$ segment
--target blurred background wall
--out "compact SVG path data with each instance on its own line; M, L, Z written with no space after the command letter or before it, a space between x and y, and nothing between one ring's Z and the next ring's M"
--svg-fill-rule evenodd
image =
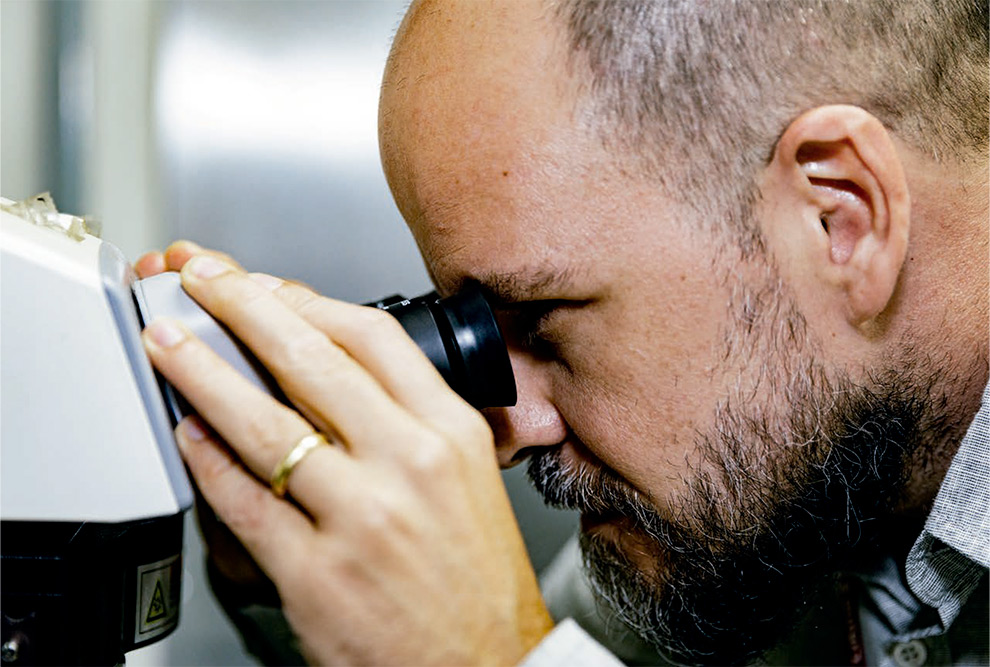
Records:
M2 0L0 7L0 194L18 199L49 189L62 211L92 214L103 222L103 236L132 259L175 238L186 238L230 252L249 268L303 280L327 295L364 302L394 292L418 295L430 286L414 245L392 201L380 167L376 133L378 88L391 39L407 3L393 0L200 2L149 0L66 1ZM183 611L179 629L166 641L127 655L129 664L219 665L252 663L205 587L199 538L192 520L187 521ZM546 509L517 468L505 475L535 566L541 569L576 526L576 516Z

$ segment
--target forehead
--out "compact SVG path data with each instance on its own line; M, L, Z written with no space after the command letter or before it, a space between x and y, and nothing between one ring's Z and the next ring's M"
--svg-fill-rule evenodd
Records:
M620 245L641 236L634 227L647 200L657 198L656 189L628 175L588 123L582 106L584 78L571 72L563 26L545 2L525 0L425 2L414 6L400 28L383 84L379 127L383 165L398 205L417 240L431 274L442 289L455 289L462 279L515 274L583 275L574 266L594 264L599 273L609 268L601 250L606 246L613 261L621 262Z
M502 243L503 254L514 249L522 221L548 221L548 202L532 197L537 187L545 201L553 181L564 174L554 173L553 165L563 165L577 129L573 121L574 95L556 20L546 12L543 3L523 0L493 2L427 2L414 5L398 33L383 85L380 123L383 164L397 202L430 262L449 256L453 244L465 251L473 236L491 242L494 231Z
M453 120L461 128L475 132L460 139L475 140L485 131L504 124L534 124L556 120L562 104L570 101L574 79L568 75L568 50L562 24L546 2L539 0L427 0L413 4L396 34L383 81L381 124L384 133L389 131L393 122L401 123L406 134L413 130L419 138L435 133Z

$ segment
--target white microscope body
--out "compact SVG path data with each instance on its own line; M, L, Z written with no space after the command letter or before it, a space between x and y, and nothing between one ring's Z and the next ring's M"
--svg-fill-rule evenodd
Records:
M2 651L6 664L47 664L120 663L125 652L160 639L177 627L179 613L183 513L192 505L193 495L177 450L160 386L141 345L141 294L134 273L124 256L112 245L76 229L71 234L53 224L72 217L3 200L0 221L0 495L2 526Z

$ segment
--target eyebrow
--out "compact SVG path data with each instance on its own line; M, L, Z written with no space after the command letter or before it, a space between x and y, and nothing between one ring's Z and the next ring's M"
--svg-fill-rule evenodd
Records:
M577 272L573 268L537 267L525 267L519 270L508 272L491 272L473 280L485 291L494 307L530 301L552 298L551 293L572 282Z

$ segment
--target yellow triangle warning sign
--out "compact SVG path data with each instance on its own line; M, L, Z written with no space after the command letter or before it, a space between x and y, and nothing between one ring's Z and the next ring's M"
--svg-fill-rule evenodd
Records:
M181 558L178 554L162 560L137 566L136 598L133 603L132 612L134 616L134 643L143 644L150 640L168 633L177 626L181 604L180 599Z
M146 624L165 617L167 614L166 605L160 581L156 581L155 589L149 607L148 613L145 620Z

